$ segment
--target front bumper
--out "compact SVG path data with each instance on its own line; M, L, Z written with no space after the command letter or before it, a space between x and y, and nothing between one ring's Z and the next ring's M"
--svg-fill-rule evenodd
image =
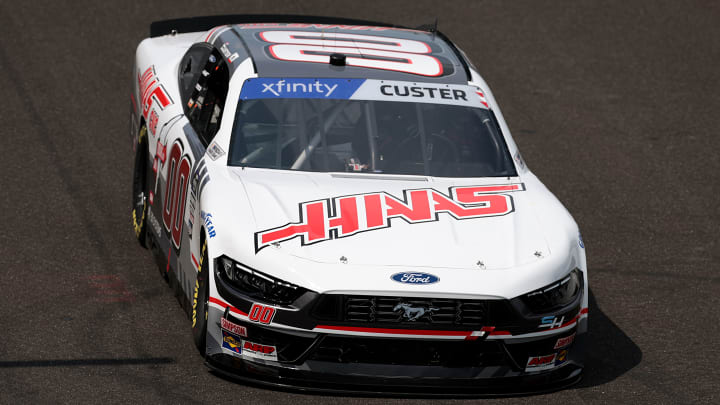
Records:
M406 329L321 325L313 316L310 303L286 310L277 307L277 314L266 324L251 319L252 307L257 303L232 293L230 304L218 298L211 298L209 315L206 364L214 371L233 379L295 390L365 394L396 394L406 396L493 396L531 394L562 389L580 380L583 367L587 326L587 309L582 307L582 296L576 306L554 318L565 320L550 329L540 329L535 322L529 334L510 327L484 327L477 331L441 330L432 324L427 330L405 323ZM224 317L224 322L240 326L244 335L234 335L220 325ZM272 348L272 356L257 355L262 348ZM225 297L228 291L222 288Z
M428 397L432 396L455 397L468 397L524 395L554 391L568 387L576 383L581 379L582 367L572 360L562 366L550 371L536 374L493 376L498 370L485 371L472 368L464 368L444 370L436 369L430 366L415 366L393 367L359 364L339 367L309 361L302 367L292 367L264 364L247 361L225 354L207 355L206 364L211 370L228 378L244 382L298 391L368 395L377 394ZM446 374L441 377L435 374Z

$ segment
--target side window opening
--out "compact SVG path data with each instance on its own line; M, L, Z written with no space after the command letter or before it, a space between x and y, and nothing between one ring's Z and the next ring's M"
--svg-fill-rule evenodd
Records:
M180 63L178 75L179 77L179 87L184 108L185 113L188 114L189 107L187 103L193 92L194 88L198 81L201 73L212 50L212 45L204 43L200 43L192 46L184 56Z
M210 142L219 128L223 109L227 96L229 77L227 66L217 50L213 49L206 58L204 66L199 75L186 104L187 109L186 113L190 122L203 144L207 146Z

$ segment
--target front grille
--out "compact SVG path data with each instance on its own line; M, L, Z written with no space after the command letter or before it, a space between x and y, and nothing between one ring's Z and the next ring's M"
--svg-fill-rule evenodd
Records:
M440 327L480 327L488 325L488 302L475 300L405 297L327 295L320 299L313 313L319 318L357 324L390 324L401 325L405 327L434 325Z
M469 367L510 366L507 356L499 342L477 341L439 341L417 340L404 340L373 338L344 337L326 336L319 344L309 360L339 363L354 363L453 367Z

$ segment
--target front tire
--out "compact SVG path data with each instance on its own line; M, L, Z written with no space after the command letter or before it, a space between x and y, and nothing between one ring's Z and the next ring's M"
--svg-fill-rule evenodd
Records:
M192 316L192 330L194 343L201 354L205 356L206 348L207 324L208 317L209 297L209 290L208 279L209 267L207 259L208 256L206 239L203 236L200 257L200 270L197 275L193 297Z
M138 241L142 247L147 248L146 225L146 217L148 208L147 195L147 171L148 161L147 157L148 153L147 142L147 128L143 125L138 136L138 143L136 147L132 190L133 194L132 200L133 202L132 215L134 232Z

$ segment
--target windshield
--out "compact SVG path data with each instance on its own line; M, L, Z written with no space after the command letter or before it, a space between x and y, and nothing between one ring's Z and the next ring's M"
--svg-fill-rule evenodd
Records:
M326 98L315 94L312 98L299 98L304 94L285 95L285 97L261 98L242 97L236 113L228 164L236 166L327 172L360 172L457 177L516 176L515 170L493 114L488 109L461 103L442 104L421 100L396 101ZM383 91L386 95L399 89L385 85ZM412 86L407 93L412 94Z

